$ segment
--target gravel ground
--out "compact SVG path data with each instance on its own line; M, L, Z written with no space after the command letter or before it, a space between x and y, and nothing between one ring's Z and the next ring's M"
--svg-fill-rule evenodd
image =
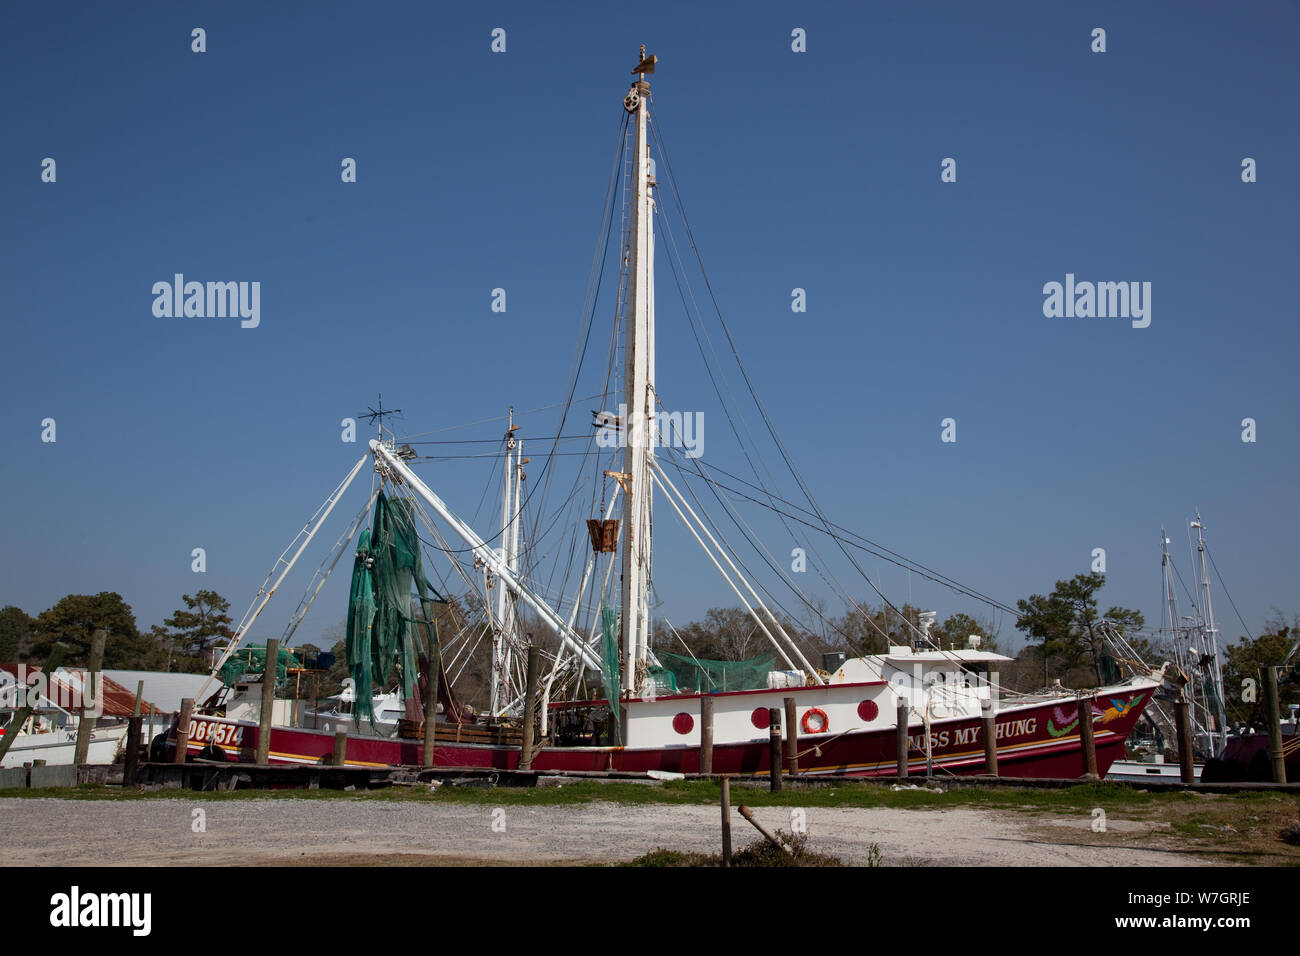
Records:
M0 852L5 860L32 865L230 865L394 862L394 855L409 855L405 862L452 863L543 864L623 861L658 847L716 853L719 849L719 812L707 806L589 804L494 808L485 806L280 799L190 803L174 799L117 801L0 799ZM1218 865L1217 861L1187 853L1113 845L1150 828L1111 820L1105 846L1095 846L1089 817L961 809L808 808L806 817L811 849L837 856L849 864L866 864L872 842L879 844L884 864L1125 866ZM788 808L759 808L755 815L769 829L792 827ZM758 835L733 809L733 841L739 850ZM194 832L195 810L204 812L206 832Z

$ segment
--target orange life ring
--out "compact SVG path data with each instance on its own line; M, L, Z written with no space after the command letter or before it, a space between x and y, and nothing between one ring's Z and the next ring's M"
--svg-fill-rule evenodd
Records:
M804 713L801 722L801 726L805 734L817 734L826 732L829 728L829 720L826 713L819 708L813 707ZM819 718L819 726L814 729L810 724L810 719L814 717Z

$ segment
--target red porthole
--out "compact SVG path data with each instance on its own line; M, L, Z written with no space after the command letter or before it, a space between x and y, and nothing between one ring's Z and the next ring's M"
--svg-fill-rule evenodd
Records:
M866 722L871 722L878 716L879 712L878 706L874 701L868 700L864 700L859 703L857 710L859 717Z
M770 717L768 709L760 707L761 708L755 708L751 714L751 722L755 728L762 730L768 729L770 725Z
M675 715L673 719L673 727L676 732L681 735L689 734L694 729L694 719L692 715L686 712L682 712Z

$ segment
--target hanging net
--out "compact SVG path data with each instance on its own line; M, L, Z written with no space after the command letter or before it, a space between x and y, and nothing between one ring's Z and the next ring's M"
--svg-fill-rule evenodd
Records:
M620 711L618 703L621 698L621 690L619 678L619 662L617 624L617 611L602 599L601 606L602 630L601 672L606 698L610 703L611 719L615 734L615 740L621 743Z
M701 693L761 689L767 688L768 673L775 669L776 655L771 653L740 661L700 659L663 651L655 651L662 666L650 670L660 688L669 687L676 693Z
M423 571L412 503L403 499L390 499L381 492L376 499L372 529L363 531L358 541L349 599L346 645L347 662L355 690L354 721L359 725L363 716L374 726L373 698L377 686L384 686L395 667L398 673L404 700L415 696L419 670L418 661L424 651L437 665L437 642L434 636L434 603L446 603L446 599L430 584ZM413 583L418 594L418 602L412 592Z
M251 673L263 673L266 667L267 649L265 645L244 645L229 657L219 672L223 684L228 687L234 686L241 676ZM288 667L301 668L304 664L286 648L279 649L275 675L277 684L286 678Z

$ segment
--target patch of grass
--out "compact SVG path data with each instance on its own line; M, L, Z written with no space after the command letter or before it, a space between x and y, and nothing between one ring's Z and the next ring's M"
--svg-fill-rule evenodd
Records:
M716 805L720 795L717 781L690 780L650 784L576 779L558 786L518 787L457 786L449 782L431 789L428 785L383 787L369 790L244 789L232 791L151 790L87 784L74 788L20 789L0 792L0 798L137 799L231 800L274 799L426 801L504 806L542 806L610 802L629 805L652 804ZM1205 800L1208 795L1185 792L1147 792L1109 783L1083 783L1063 789L966 787L949 780L947 790L892 790L890 782L846 781L829 786L790 786L773 794L764 781L732 780L733 800L757 807L834 807L928 809L960 807L1041 811L1090 810L1094 807L1156 810ZM1219 796L1225 804L1266 804L1284 795L1257 792Z
M732 867L843 867L843 862L838 858L809 850L807 833L793 834L778 830L776 836L790 848L790 853L761 838L732 856ZM632 867L722 867L721 854L712 855L695 852L686 852L658 848L622 865ZM878 845L872 844L868 866L883 866Z
M701 853L676 851L663 848L658 848L621 865L629 867L721 867L721 857Z

